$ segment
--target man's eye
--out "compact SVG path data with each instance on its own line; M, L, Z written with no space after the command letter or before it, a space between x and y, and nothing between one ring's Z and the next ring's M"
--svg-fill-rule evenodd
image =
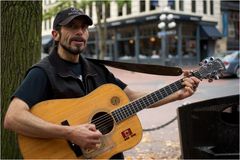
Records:
M72 29L83 29L81 30L85 31L89 28L88 27L87 25L78 25L70 23L66 25L67 28Z
M73 28L73 24L69 23L65 26L68 28Z

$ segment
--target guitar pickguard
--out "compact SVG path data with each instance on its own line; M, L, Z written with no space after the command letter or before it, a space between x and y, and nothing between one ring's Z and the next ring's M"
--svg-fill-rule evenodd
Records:
M110 150L115 147L115 143L112 141L109 135L107 136L103 135L105 136L102 136L101 140L99 141L101 141L99 145L97 145L97 149L93 149L89 150L90 149L84 149L82 150L83 154L84 157L87 158L92 158L96 157L96 156L108 151L109 150Z

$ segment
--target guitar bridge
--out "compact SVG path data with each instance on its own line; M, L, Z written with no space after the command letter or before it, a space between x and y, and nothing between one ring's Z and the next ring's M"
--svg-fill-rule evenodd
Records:
M96 146L98 147L95 149L82 149L83 156L86 158L93 158L113 148L115 144L106 136L102 136L102 138L100 140L100 144Z

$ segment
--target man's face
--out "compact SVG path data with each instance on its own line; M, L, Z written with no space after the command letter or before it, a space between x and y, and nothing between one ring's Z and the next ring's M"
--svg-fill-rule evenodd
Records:
M76 18L74 19L66 25L62 26L59 35L60 33L59 45L68 52L75 55L82 53L85 48L86 48L87 44L88 36L89 38L88 26L84 21Z

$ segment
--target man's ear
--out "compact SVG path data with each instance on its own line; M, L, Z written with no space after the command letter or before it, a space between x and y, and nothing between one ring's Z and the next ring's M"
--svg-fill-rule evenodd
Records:
M52 36L55 41L59 41L60 39L60 35L58 31L54 30L52 32Z

